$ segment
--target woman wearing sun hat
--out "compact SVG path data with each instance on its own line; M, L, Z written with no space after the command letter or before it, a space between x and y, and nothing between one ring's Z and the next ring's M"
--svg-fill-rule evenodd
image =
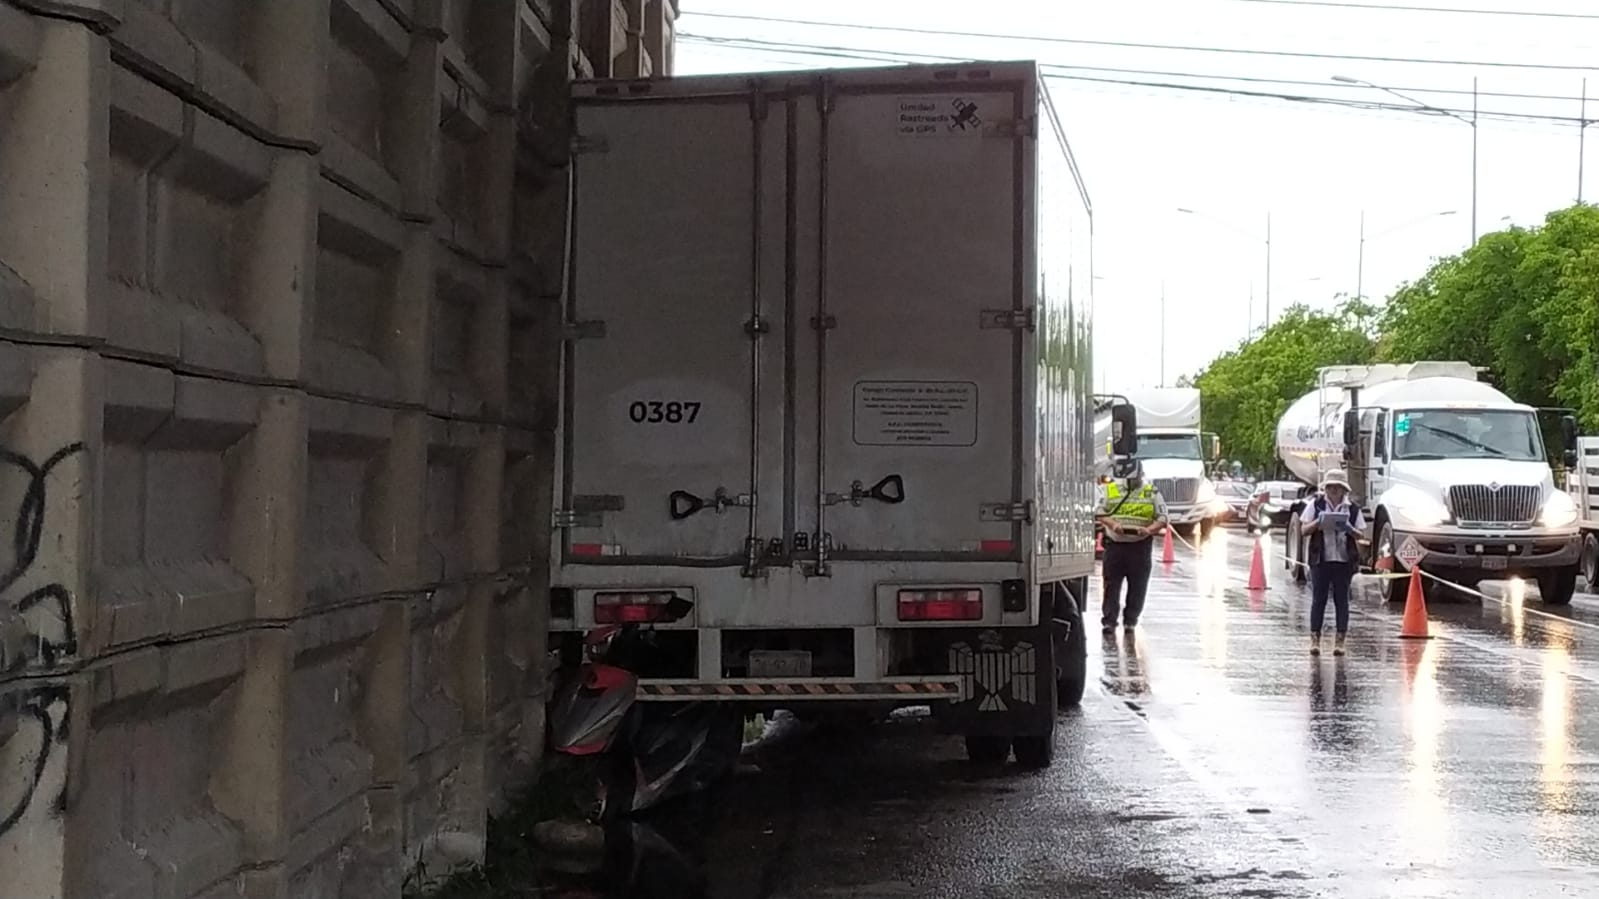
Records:
M1301 516L1302 531L1308 535L1308 559L1313 590L1313 599L1310 612L1311 654L1319 654L1321 633L1329 594L1335 606L1336 641L1333 654L1343 656L1349 622L1351 585L1359 559L1358 536L1365 526L1359 507L1349 499L1350 487L1344 471L1331 468L1322 478L1320 494L1305 508Z

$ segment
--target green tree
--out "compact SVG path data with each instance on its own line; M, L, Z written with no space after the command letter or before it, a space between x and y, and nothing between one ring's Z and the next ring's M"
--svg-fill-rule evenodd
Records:
M1534 405L1564 405L1576 408L1586 427L1599 427L1599 208L1581 205L1550 213L1542 226L1532 229L1514 228L1484 236L1466 252L1437 261L1421 278L1398 289L1382 315L1378 355L1382 361L1465 360L1489 369L1489 378L1514 399Z
M1220 436L1223 455L1251 468L1269 466L1275 457L1275 426L1288 405L1315 386L1316 372L1322 366L1368 362L1374 353L1373 330L1377 320L1376 308L1356 300L1347 300L1331 312L1317 312L1295 305L1256 337L1219 356L1192 380L1201 391L1205 426Z

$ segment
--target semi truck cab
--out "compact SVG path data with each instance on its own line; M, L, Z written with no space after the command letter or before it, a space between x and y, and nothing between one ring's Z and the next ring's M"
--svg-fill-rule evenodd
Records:
M1566 604L1574 593L1581 541L1576 503L1556 485L1546 455L1536 408L1513 402L1490 385L1471 378L1427 373L1423 368L1416 376L1348 386L1344 407L1336 419L1336 437L1358 501L1368 512L1372 564L1391 559L1395 570L1404 570L1395 553L1412 537L1425 552L1419 565L1442 578L1471 589L1482 580L1522 577L1536 580L1545 604ZM1306 555L1304 541L1298 538L1297 517L1290 522L1290 549L1301 559ZM1402 578L1386 581L1390 600L1402 601L1409 586ZM1570 454L1574 449L1575 421L1563 421Z

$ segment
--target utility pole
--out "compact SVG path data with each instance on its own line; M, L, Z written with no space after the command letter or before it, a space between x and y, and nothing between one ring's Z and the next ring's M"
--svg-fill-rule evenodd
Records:
M1581 110L1579 118L1579 148L1577 203L1584 203L1585 144L1585 136L1588 123L1586 119L1587 85L1587 78L1582 79Z
M1471 214L1472 236L1472 246L1476 244L1478 237L1477 223L1478 203L1478 158L1479 136L1478 120L1479 116L1479 77L1473 76L1473 107L1471 123L1472 135L1472 210Z

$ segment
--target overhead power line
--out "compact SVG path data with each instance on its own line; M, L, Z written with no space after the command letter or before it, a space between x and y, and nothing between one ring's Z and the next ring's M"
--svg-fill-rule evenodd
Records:
M1472 110L1438 106L1418 106L1379 100L1361 100L1317 94L1309 94L1122 78L1100 77L1078 74L1082 68L1040 62L1040 69L1046 77L1057 80L1279 101L1339 107L1349 109L1431 115L1449 114L1464 117L1472 115ZM720 38L680 32L679 39L730 48L782 52L817 57L906 64L917 62L968 62L961 58L919 53L891 51L874 51L857 48L770 41L747 38ZM1480 121L1529 122L1582 125L1593 123L1578 117L1496 110L1478 110L1475 114ZM1177 73L1169 77L1219 77Z
M1383 4L1352 2L1345 0L1234 0L1234 2L1250 2L1290 7L1295 6L1378 11L1383 12L1418 12L1579 20L1599 20L1599 15L1594 14L1531 10L1491 9Z
M694 12L690 16L781 24L899 33L1114 48L1328 60L1358 62L1397 63L1580 72L1599 71L1597 67L1554 63L1448 59L1348 54L1251 48L1225 48L1194 45L1177 45L964 31L906 26L843 23L804 19L725 13Z

